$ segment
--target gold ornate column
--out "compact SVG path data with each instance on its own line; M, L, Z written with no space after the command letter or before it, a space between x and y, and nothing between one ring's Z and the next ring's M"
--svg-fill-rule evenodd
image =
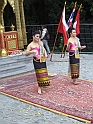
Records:
M25 21L24 12L23 1L25 0L19 0L19 6L21 18L21 25L23 37L23 41L24 45L27 45L27 41L26 30Z
M2 25L3 27L4 25L3 15L3 11L0 11L0 22Z
M3 11L4 9L7 4L7 0L0 0L0 23L3 27L4 25Z
M0 56L7 56L7 52L5 48L4 38L3 34L4 28L0 23Z
M24 48L23 39L21 27L21 23L20 19L21 21L20 17L19 4L18 0L15 0L14 2L15 8L14 12L15 10L16 21L16 25L18 33L18 39L19 45L19 49L23 49Z

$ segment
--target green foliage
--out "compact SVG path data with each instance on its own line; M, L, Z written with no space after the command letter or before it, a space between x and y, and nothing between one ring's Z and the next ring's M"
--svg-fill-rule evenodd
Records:
M61 16L65 1L65 0L61 1L63 0L24 0L24 11L26 23L26 25L35 24L55 24L59 23L60 16ZM77 1L76 13L75 14L76 16L77 11L80 6L81 2L82 3L82 7L80 15L80 22L83 23L93 23L93 4L92 0L79 0L81 1ZM8 25L11 23L15 22L14 14L12 10L11 9L10 5L9 4L5 7L4 12L5 24ZM66 2L66 21L67 21L73 9L74 5L76 1L68 0Z
M61 36L60 38L59 49L62 51L64 44L63 37Z
M30 1L26 0L24 1L25 5L24 3L25 10L28 10L26 11L25 12L26 20L26 24L52 24L59 23L59 20L62 13L63 8L65 1L66 0L61 1L63 0L32 0ZM81 2L83 6L82 7L80 17L81 20L79 21L86 23L91 22L92 24L93 16L93 3L91 6L92 0L82 0L77 2L76 12L75 14L77 13L78 7L79 9ZM74 5L76 1L68 0L65 2L67 3L66 6L66 19L67 21L73 9ZM30 15L30 19L29 17Z

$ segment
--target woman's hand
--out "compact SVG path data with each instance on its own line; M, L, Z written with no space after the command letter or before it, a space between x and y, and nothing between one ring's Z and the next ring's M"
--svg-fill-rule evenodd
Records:
M32 50L31 53L35 56L39 55L38 54L38 51L36 50Z
M81 46L81 49L83 49L87 47L84 45L85 46Z

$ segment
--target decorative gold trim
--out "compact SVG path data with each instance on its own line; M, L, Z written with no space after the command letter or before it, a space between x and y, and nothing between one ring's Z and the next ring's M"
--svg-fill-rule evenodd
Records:
M7 0L4 0L3 3L1 12L2 10L2 13L4 9L7 4Z
M43 57L40 58L40 63L43 62L45 62L45 58Z
M14 4L14 0L8 0L9 3L13 9L13 12L15 8Z
M0 31L1 33L4 32L4 28L1 24L0 22Z
M0 56L4 57L8 55L6 50L5 49L1 49L0 52Z
M42 78L37 78L37 81L43 82L46 81L46 82L50 80L49 79L48 77L40 77Z
M12 23L10 27L13 32L15 27L16 26L14 26Z
M75 51L72 55L68 55L70 56L74 56L75 55Z
M41 68L43 69L36 69L35 71L37 74L40 73L38 74L45 73L47 72L47 69L45 68Z

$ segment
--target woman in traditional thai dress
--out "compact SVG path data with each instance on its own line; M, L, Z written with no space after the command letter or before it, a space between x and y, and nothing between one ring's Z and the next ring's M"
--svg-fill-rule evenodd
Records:
M80 43L79 38L76 37L76 32L75 28L71 28L69 34L70 32L70 38L68 40L67 49L69 52L69 62L70 66L69 64L70 68L70 71L71 77L73 81L73 84L78 84L77 80L76 80L79 76L79 71L80 63L80 59L79 50L86 48L85 44L84 46L81 46Z
M47 58L48 57L45 49L43 46L43 44L40 40L40 32L38 31L36 31L32 33L33 39L33 40L27 47L26 54L27 56L31 54L33 54L33 62L36 76L38 84L38 93L41 94L42 92L42 87L49 87L50 85L50 81L48 75L46 64L45 58Z

